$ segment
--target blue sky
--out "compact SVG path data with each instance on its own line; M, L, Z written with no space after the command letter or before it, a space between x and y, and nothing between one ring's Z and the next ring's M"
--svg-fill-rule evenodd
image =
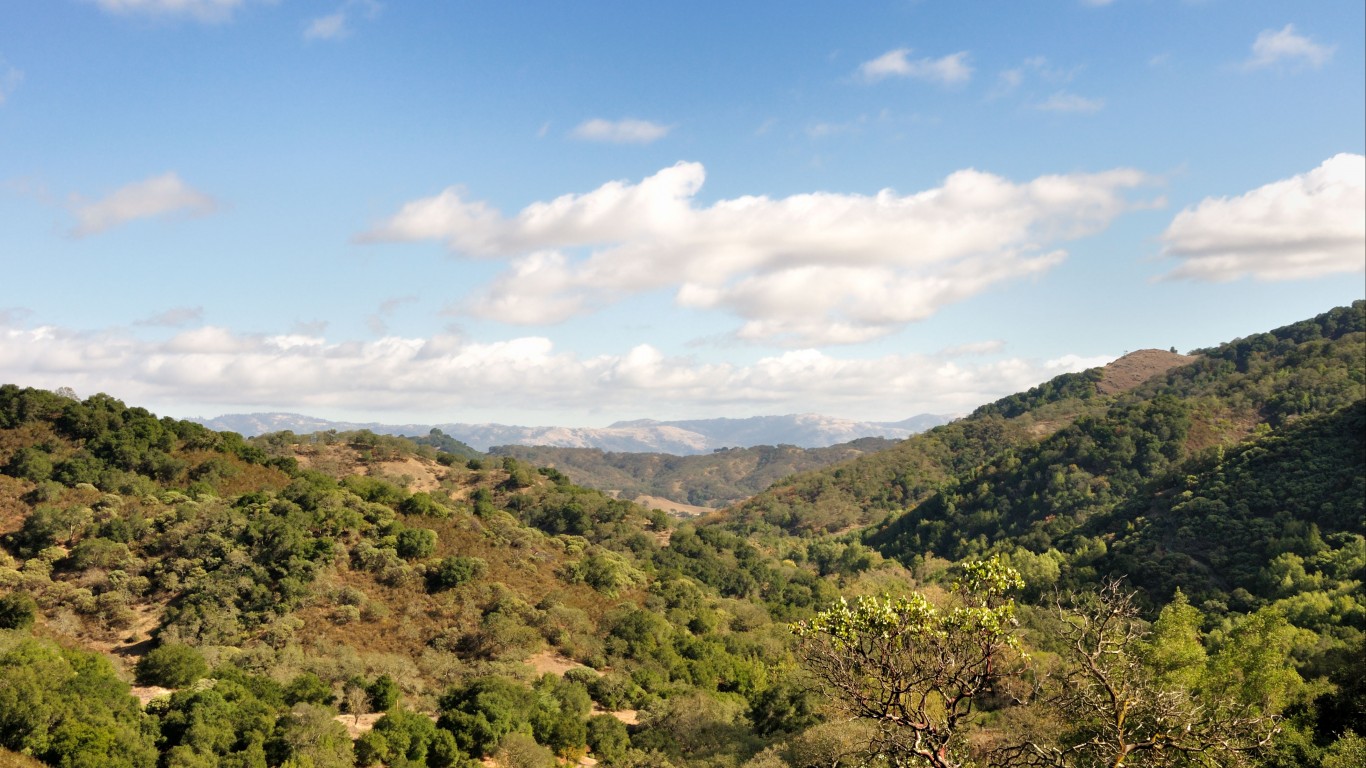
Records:
M1146 0L960 3L511 3L243 0L0 0L0 381L104 392L173 416L288 409L331 418L601 425L617 420L811 412L888 421L922 412L955 413L1054 376L1146 347L1189 349L1268 329L1362 297L1366 254L1364 16L1362 3Z

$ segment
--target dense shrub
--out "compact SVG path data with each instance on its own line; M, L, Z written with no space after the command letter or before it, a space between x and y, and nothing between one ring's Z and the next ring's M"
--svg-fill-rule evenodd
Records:
M184 644L176 643L169 643L152 650L138 662L135 668L135 675L139 685L179 688L187 686L208 674L208 666L199 650Z

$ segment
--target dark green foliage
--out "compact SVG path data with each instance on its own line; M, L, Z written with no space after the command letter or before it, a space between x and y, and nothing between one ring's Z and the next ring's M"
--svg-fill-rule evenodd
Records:
M427 578L428 589L434 591L450 589L473 580L485 572L487 565L482 559L468 556L452 556L444 559L428 571Z
M504 736L518 730L531 731L529 717L536 705L536 696L531 690L507 678L494 676L477 679L465 685L452 689L442 696L439 703L440 715L437 725L453 734L459 746L465 751L476 756L490 755Z
M867 542L889 557L911 558L927 551L955 559L983 554L991 543L1011 537L1033 551L1044 551L1083 520L1112 509L1184 456L1184 441L1190 426L1189 405L1173 396L1161 396L1152 400L1117 405L1100 417L1083 417L1036 446L1002 453L992 461L966 475L903 516L870 535Z
M69 566L79 570L94 568L109 570L119 569L126 565L132 556L128 544L96 536L84 538L72 548L69 557Z
M48 764L73 767L150 768L156 764L157 755L151 721L141 712L127 685L118 679L109 663L95 654L60 648L47 641L25 638L14 642L0 641L0 743L6 749L31 754Z
M385 480L379 478L357 475L353 475L345 478L341 483L345 488L365 500L390 506L398 505L408 497L407 491Z
M638 508L628 502L608 497L599 492L575 486L558 483L545 488L539 488L514 496L516 513L528 524L552 535L565 534L586 537L594 541L603 541L619 533L626 516Z
M1247 594L1239 607L1247 611L1268 598L1288 598L1307 585L1315 590L1362 577L1361 535L1366 528L1366 400L1336 413L1298 421L1280 432L1227 452L1218 451L1198 458L1147 496L1137 497L1091 526L1095 535L1113 536L1118 528L1125 532L1093 566L1102 572L1122 573L1160 599L1179 585L1198 602L1228 600L1231 593ZM1366 615L1360 611L1324 615L1320 626L1300 624L1323 632L1347 624L1366 630Z
M809 681L796 679L790 673L783 675L750 698L750 718L757 734L764 735L799 732L819 722L820 701Z
M417 492L402 501L398 506L398 510L404 514L425 516L441 518L450 516L450 511L435 500L430 494L423 492Z
M460 750L453 735L449 731L440 729L426 716L395 708L376 722L372 730L355 743L356 758L358 766L367 766L382 763L390 768L461 768L472 764Z
M34 624L38 611L38 607L32 596L23 592L13 592L0 597L0 629L7 630L22 630L30 628Z
M152 650L137 663L135 670L137 680L140 685L159 686L170 688L182 688L207 675L208 667L203 657L197 649L178 643L168 643Z
M300 703L308 703L326 706L332 704L335 699L332 686L324 682L316 675L310 672L304 672L295 677L283 690L283 696L286 703L293 705Z
M418 559L431 556L435 551L438 538L434 530L422 528L403 529L397 536L397 543L396 550L400 557L407 559Z
M372 712L387 712L393 709L397 703L400 695L400 689L398 683L388 675L381 675L366 687L370 707Z
M49 454L39 448L30 446L21 449L14 454L3 470L5 474L35 482L41 482L51 477L53 470L53 463Z
M57 436L71 443L71 447L57 452L28 445L7 458L3 472L37 482L51 478L69 487L88 482L110 492L127 485L129 476L140 476L164 484L181 484L193 479L215 479L238 472L226 455L250 463L263 463L265 454L243 443L240 436L230 433L216 433L198 424L166 418L159 419L143 408L131 407L107 395L98 394L81 401L43 391L6 385L0 388L0 428L12 429L27 425L45 425ZM198 466L201 477L191 478L187 473L191 465L177 454L186 450L210 450L220 453Z
M591 708L591 701L587 688L580 683L546 674L532 688L537 695L535 706L529 718L535 740L563 757L582 752L586 745L586 730L585 721Z
M265 743L272 736L281 701L268 695L264 698L257 693L272 691L271 681L236 673L215 680L212 687L187 689L176 693L168 700L151 705L148 709L159 717L160 747L170 764L196 765L201 763L238 768L255 768L266 765Z
M623 757L631 745L627 726L611 714L601 714L590 717L586 724L586 740L596 759L602 762L611 762Z

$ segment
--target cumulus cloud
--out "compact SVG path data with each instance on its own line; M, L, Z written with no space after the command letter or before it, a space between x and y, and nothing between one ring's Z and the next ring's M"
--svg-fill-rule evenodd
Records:
M672 127L648 121L629 118L615 121L597 118L585 121L576 127L571 133L572 138L589 141L623 144L649 144L662 138L670 132Z
M72 230L73 236L82 237L98 233L138 219L184 215L202 215L214 212L219 206L214 199L184 183L175 172L170 172L126 185L98 200L86 201L78 197L73 199L72 210L77 219L77 224Z
M1180 212L1162 235L1164 255L1183 262L1165 277L1223 282L1247 276L1264 281L1303 279L1338 273L1359 272L1366 268L1366 157L1356 154L1338 154L1311 171L1259 187L1234 198L1209 198Z
M812 193L780 198L746 196L700 205L694 200L706 177L702 164L682 162L635 183L615 180L589 192L534 203L510 218L454 188L404 205L393 217L358 238L363 241L442 240L455 254L508 260L510 268L459 308L472 314L512 323L543 324L556 322L633 294L671 288L680 306L725 310L743 319L738 338L797 346L860 342L883 335L1006 280L1043 273L1064 260L1058 242L1093 234L1131 206L1124 192L1149 181L1143 173L1125 168L1100 173L1045 176L1021 184L978 170L957 171L934 189L903 195L887 188L874 195Z
M970 80L973 70L969 62L968 51L962 51L935 59L930 58L910 59L911 48L898 48L860 65L859 74L866 80L871 82L891 77L904 77L932 82L944 85L955 85L965 83Z
M1295 32L1293 24L1287 24L1282 30L1262 30L1252 45L1252 55L1243 65L1249 69L1263 68L1284 63L1295 64L1317 69L1327 62L1335 50L1335 46L1321 45Z
M1092 113L1100 111L1104 106L1104 100L1097 98L1088 98L1072 93L1064 91L1054 93L1047 99L1034 106L1041 111L1048 111L1070 113Z
M671 357L646 344L614 354L583 356L559 350L547 338L529 337L475 344L452 336L417 338L387 337L363 343L335 342L309 335L242 335L212 325L187 330L164 342L142 342L130 336L45 327L0 329L0 379L41 387L70 386L81 392L105 392L135 403L163 408L246 408L316 411L396 412L465 415L485 409L589 413L611 402L614 413L660 414L660 402L675 412L695 415L818 412L864 418L889 418L899 413L955 413L1036 384L1059 373L1094 364L1095 358L1036 360L1013 358L968 364L940 355L889 355L865 359L839 357L811 349L792 350L744 364L700 363L688 357Z
M228 20L236 10L246 4L247 0L93 0L102 9L113 14L140 14L156 16L183 16L206 22L216 22Z
M204 313L202 306L176 307L140 320L135 324L143 326L174 327L182 327L202 322Z

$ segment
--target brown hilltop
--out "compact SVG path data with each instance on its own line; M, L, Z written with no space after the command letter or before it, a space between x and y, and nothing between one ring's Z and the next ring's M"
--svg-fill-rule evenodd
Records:
M1108 395L1128 391L1143 382L1176 367L1194 361L1196 357L1158 349L1144 349L1128 353L1105 366L1102 378L1097 384L1097 390L1102 394Z

